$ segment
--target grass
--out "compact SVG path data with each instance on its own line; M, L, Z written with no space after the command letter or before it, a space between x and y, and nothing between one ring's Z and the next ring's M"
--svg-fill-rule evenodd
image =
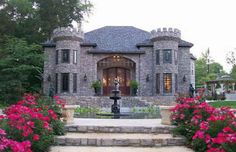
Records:
M216 108L225 107L230 107L236 109L236 101L218 101L209 103L211 105Z

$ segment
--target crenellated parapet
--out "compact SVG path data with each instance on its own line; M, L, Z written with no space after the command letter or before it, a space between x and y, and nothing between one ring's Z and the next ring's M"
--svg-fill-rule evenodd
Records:
M165 28L161 29L161 28L156 29L158 30L152 30L151 33L151 38L152 40L165 39L172 39L170 38L175 39L180 39L181 37L181 31L179 29L173 28L167 28L169 29Z
M57 41L60 40L73 40L82 41L84 38L84 33L81 29L77 30L75 28L69 27L60 27L53 30L53 37L52 35L53 40Z

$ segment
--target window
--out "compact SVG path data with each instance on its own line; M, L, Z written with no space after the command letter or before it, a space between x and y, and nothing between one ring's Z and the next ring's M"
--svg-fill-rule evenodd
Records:
M159 94L160 94L160 74L156 74L156 93Z
M77 50L73 50L73 63L76 64L77 64Z
M174 61L175 59L175 65L177 65L178 61L178 55L177 57L178 53L176 49L174 52L175 53L174 58L175 56Z
M65 49L63 50L62 51L62 63L69 63L70 61L70 50L69 49Z
M172 61L172 51L169 49L165 49L167 50L163 50L163 63L170 63L171 65Z
M56 50L56 64L58 64L58 60L59 50Z
M55 77L55 92L57 95L58 91L58 74L56 72Z
M62 88L62 92L69 92L69 73L62 73L61 76L62 83L62 87L60 88Z
M178 90L178 76L179 75L175 74L175 92L179 91Z
M160 50L156 50L156 65L160 65Z
M73 75L73 93L76 93L77 91L77 74L75 72Z
M163 77L164 87L164 93L172 93L172 74L170 73L164 73Z

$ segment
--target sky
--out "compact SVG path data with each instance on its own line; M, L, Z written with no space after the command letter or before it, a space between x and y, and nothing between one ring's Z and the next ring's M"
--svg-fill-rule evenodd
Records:
M90 0L93 4L92 14L85 18L82 27L85 32L86 32L105 26L134 26L149 32L154 29L165 27L177 28L181 30L182 39L190 42L194 44L190 51L197 57L200 57L202 52L206 51L209 47L211 58L223 65L225 70L229 73L231 66L226 63L226 54L230 51L236 52L236 0Z

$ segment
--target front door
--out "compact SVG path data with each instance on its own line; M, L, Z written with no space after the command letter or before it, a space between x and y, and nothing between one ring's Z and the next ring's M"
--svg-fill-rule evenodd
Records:
M104 69L103 72L103 95L110 95L112 90L114 89L114 82L115 78L117 78L119 82L119 88L121 92L121 95L130 95L130 85L129 87L130 79L130 70L128 69L116 67L112 68Z

